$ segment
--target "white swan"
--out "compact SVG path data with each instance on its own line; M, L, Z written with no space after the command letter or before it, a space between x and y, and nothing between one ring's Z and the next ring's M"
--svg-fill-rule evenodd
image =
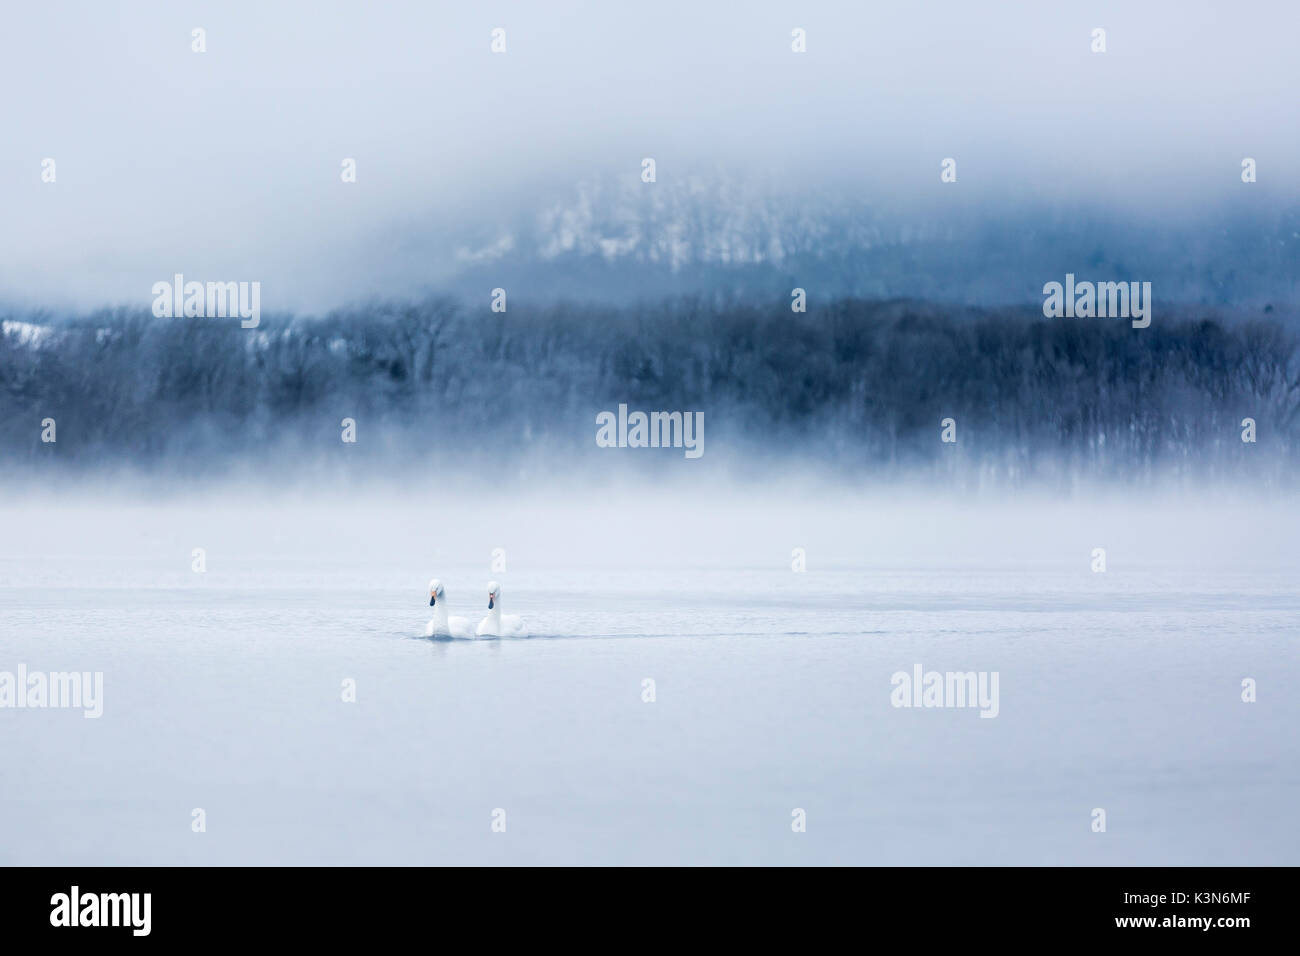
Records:
M430 607L434 608L433 616L426 627L426 636L439 636L459 638L472 638L474 635L469 620L463 617L448 615L446 606L445 589L440 579L435 578L430 581L429 589L430 597Z
M496 582L491 580L488 584L488 604L489 614L478 624L476 633L480 636L500 636L521 637L527 636L527 629L521 617L513 615L501 615L501 586Z

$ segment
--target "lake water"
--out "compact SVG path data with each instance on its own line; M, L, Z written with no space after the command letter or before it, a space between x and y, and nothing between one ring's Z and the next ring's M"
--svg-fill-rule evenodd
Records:
M0 670L103 672L103 717L88 720L77 710L0 708L0 862L8 864L673 864L1300 864L1300 657L1300 529L1293 509L1278 504L1022 503L964 505L772 492L723 496L627 494L616 499L434 495L133 500L27 499L0 507ZM423 639L430 576L443 579L452 615L483 616L489 576L502 582L504 610L526 617L532 638L459 641ZM892 674L924 670L998 673L998 709L893 707ZM1093 548L1106 548L1107 571L1091 572ZM1257 703L1241 701L1244 678L1257 681ZM807 571L791 571L793 548L805 549ZM1106 810L1106 833L1092 832L1094 808ZM496 547L505 549L505 571L489 567ZM194 809L204 810L206 832L191 830ZM805 811L806 833L792 830L795 809Z

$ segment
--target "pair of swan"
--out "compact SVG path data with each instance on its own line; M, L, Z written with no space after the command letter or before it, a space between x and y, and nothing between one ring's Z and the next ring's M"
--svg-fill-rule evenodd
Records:
M475 628L471 628L469 620L463 617L448 615L444 587L440 579L434 578L429 584L430 607L434 608L433 616L426 627L426 636L438 636L458 638L517 636L527 636L527 629L521 617L501 614L501 586L495 581L488 582L488 614Z

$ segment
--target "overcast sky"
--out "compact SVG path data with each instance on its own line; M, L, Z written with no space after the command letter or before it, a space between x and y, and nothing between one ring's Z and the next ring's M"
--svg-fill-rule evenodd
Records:
M957 157L960 187L986 198L993 217L1003 196L1035 195L1101 207L1143 205L1162 215L1233 197L1243 156L1259 160L1259 186L1293 202L1300 182L1298 7L1292 0L1152 0L1116 2L929 0L888 4L852 2L432 2L58 2L7 6L0 31L0 209L0 298L31 304L148 304L150 284L179 271L198 279L258 279L269 289L262 308L318 308L375 291L367 262L376 254L402 259L393 235L470 232L485 219L525 213L540 197L604 175L637 178L643 155L657 158L660 184L698 170L761 174L795 192L826 185L866 197L925 197L938 187L939 159ZM417 277L446 267L416 259L401 266ZM358 160L358 183L339 181L344 156ZM791 29L807 29L807 54L791 53ZM507 53L489 52L494 27L506 28ZM57 183L41 183L41 160L56 160ZM1095 27L1106 29L1106 54L1089 52ZM207 53L190 51L194 27L206 29Z

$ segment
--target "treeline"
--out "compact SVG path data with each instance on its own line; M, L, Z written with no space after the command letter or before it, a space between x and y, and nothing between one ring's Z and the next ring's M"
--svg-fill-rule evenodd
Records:
M442 298L415 303L374 304L314 318L264 317L259 328L245 331L235 319L157 319L146 312L109 311L78 317L7 314L0 349L0 464L11 469L48 468L71 471L112 466L183 472L314 468L383 469L416 462L437 470L499 467L569 474L576 468L689 469L680 452L597 449L595 415L625 402L631 409L705 412L705 456L744 469L786 464L882 477L926 472L970 482L1133 478L1160 473L1210 479L1240 476L1273 483L1290 482L1300 429L1300 352L1294 330L1269 316L1208 318L1157 312L1149 329L1136 330L1120 319L1045 319L1035 310L979 311L912 302L845 299L796 315L787 306L689 299L631 308L557 305L498 314ZM1245 418L1254 419L1258 442L1241 441ZM356 422L356 444L342 441L344 418ZM956 443L941 441L943 419L954 422ZM47 418L55 422L57 442L41 440Z

